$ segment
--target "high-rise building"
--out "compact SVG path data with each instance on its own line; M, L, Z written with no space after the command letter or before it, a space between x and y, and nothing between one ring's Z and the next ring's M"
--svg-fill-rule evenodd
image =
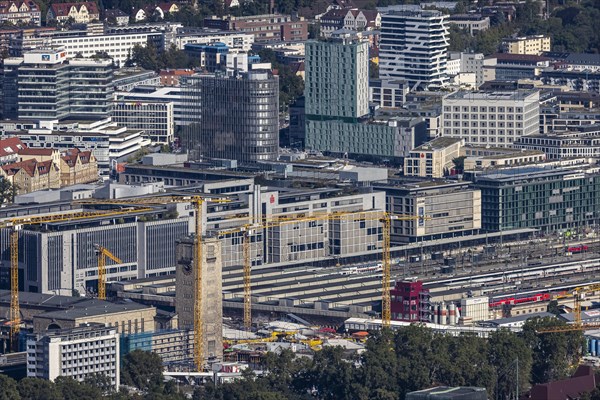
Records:
M449 33L447 27L446 16L441 11L413 9L400 5L379 9L382 14L380 52L379 51L380 65L379 73L381 78L400 79L406 79L412 87L426 88L430 86L442 86L447 83L446 70L448 42Z
M183 133L183 141L192 158L198 159L203 157L229 159L234 159L241 163L251 163L277 159L279 146L279 86L278 77L266 70L253 70L246 73L235 73L229 76L217 73L213 75L201 74L190 76L183 91L184 101L197 109L196 121L185 127Z
M369 91L369 45L367 41L361 40L357 34L346 34L338 35L334 33L329 41L310 41L306 43L305 56L305 113L309 119L333 118L342 119L362 117L369 113L368 95Z
M105 327L104 324L94 323L71 329L50 330L43 334L34 334L29 336L27 340L27 376L54 381L59 376L71 377L76 380L81 381L94 374L99 374L107 376L116 390L120 386L120 367L119 334L115 327Z
M8 58L4 60L3 84L4 88L4 118L32 120L57 120L71 116L101 118L109 116L112 108L113 85L112 87L113 71L111 60L77 59L67 59L67 54L62 50L38 49L24 54L23 58Z
M221 241L216 238L203 238L202 249L201 271L195 269L194 250L196 243L196 238L184 238L178 242L176 251L177 255L176 280L176 311L179 317L179 329L188 330L193 330L195 326L195 308L197 304L196 282L198 272L201 272L201 295L200 302L202 308L203 354L207 357L223 358L222 335L222 276Z

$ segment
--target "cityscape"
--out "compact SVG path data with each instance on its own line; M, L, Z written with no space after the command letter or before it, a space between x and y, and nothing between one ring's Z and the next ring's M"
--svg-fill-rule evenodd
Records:
M0 400L106 399L217 400L600 400L600 15L597 0L443 0L162 0L0 0L0 376Z

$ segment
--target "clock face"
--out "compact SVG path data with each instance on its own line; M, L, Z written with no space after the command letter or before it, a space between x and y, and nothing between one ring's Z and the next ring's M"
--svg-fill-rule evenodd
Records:
M192 265L191 263L189 264L185 264L183 267L183 271L185 275L190 275L192 272Z

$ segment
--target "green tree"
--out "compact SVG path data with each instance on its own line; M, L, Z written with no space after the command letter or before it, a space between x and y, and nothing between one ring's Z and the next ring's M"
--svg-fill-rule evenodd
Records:
M102 398L102 392L99 388L83 383L77 381L70 377L63 377L61 376L55 379L55 387L63 400L96 400Z
M578 331L543 333L539 333L540 329L549 328L562 327L567 326L565 322L557 319L548 317L542 318L537 317L528 320L523 327L523 336L528 346L533 351L532 376L533 383L541 383L561 379L570 375L572 366L577 365L582 355L582 350L584 345L584 341L582 332Z
M454 169L460 173L462 173L464 170L464 162L466 158L465 156L460 156L453 159L452 162L454 165Z
M18 191L18 186L13 184L8 180L4 178L0 178L0 204L11 203L13 202L16 195Z
M17 386L17 382L13 379L5 375L0 374L0 400L20 400L21 396L18 390Z
M111 394L115 392L115 388L111 381L110 377L108 375L99 373L89 374L91 375L86 376L83 382L87 385L94 388L98 389L102 395L107 395Z
M18 385L18 389L22 400L61 400L62 397L53 383L47 380L36 378L32 378L28 377L21 380Z
M135 350L127 354L123 359L121 371L121 383L126 385L133 386L143 391L149 392L159 390L162 386L163 380L162 369L162 361L159 356L155 353L139 350Z
M557 300L553 300L548 304L547 311L547 312L551 313L557 316L561 314L563 312L562 311L559 307L558 302Z
M372 61L370 61L369 64L369 78L372 79L378 79L379 77L379 65L377 64Z
M488 359L491 365L495 368L498 385L495 389L499 399L512 399L516 394L516 364L518 361L519 371L518 381L521 394L529 387L532 366L532 352L523 338L510 331L502 329L490 334L489 341Z

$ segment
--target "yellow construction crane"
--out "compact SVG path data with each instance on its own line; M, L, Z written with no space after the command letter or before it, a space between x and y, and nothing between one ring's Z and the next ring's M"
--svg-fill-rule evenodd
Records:
M11 345L15 348L21 323L19 297L19 281L18 270L19 248L18 244L19 236L19 231L23 226L45 224L43 223L63 222L87 219L94 217L103 217L118 216L150 210L142 208L113 211L79 211L40 216L28 216L8 218L0 222L0 228L10 228L10 258L11 280L11 298L10 323Z
M97 244L94 245L97 254L98 266L98 298L102 300L106 300L106 259L107 257L116 263L122 263L123 261L110 252L107 248Z
M196 238L194 248L194 267L196 271L196 278L194 287L195 291L194 314L194 361L198 370L201 371L203 367L204 357L203 339L204 335L202 310L202 230L202 210L204 202L224 203L230 201L227 199L206 197L198 195L184 195L180 196L166 196L146 197L131 199L119 199L113 200L109 199L105 200L99 199L78 201L77 204L91 204L116 205L120 206L127 205L162 205L176 203L191 203L195 211L195 224Z
M577 331L582 331L590 329L596 329L600 328L600 324L585 324L582 322L581 309L581 303L584 299L586 294L598 291L600 290L600 284L592 284L574 288L568 295L560 295L555 298L562 298L573 297L574 301L574 310L573 308L574 319L573 323L566 326L547 328L543 328L537 331L539 333L564 332Z
M377 220L383 224L382 265L383 274L382 279L382 322L385 327L390 327L391 315L390 284L391 278L391 264L390 249L391 221L396 220L409 220L430 219L430 217L403 215L396 215L380 211L350 211L346 212L321 213L310 216L303 214L287 215L274 218L266 217L268 221L261 224L247 224L240 227L225 231L220 231L219 235L242 233L244 299L243 317L244 325L248 330L251 326L251 276L250 235L257 230L280 226L289 223L294 223L324 220L341 220L345 218L356 217L362 220Z

